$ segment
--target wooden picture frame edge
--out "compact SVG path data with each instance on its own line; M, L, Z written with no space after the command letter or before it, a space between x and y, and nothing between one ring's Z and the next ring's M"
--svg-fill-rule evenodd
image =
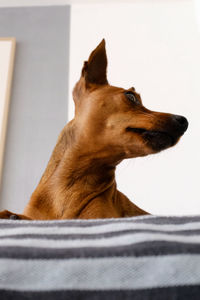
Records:
M10 41L12 42L11 49L9 65L8 70L7 84L6 88L5 99L4 109L2 121L2 130L0 133L1 137L0 135L0 183L1 183L3 164L4 153L5 145L6 134L8 115L10 101L11 91L11 87L13 76L14 62L15 56L16 42L16 38L12 37L2 37L1 39L0 37L0 42L3 41Z

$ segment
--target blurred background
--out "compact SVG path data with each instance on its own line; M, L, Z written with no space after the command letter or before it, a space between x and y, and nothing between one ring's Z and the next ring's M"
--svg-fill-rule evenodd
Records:
M21 212L31 196L42 175L62 127L73 117L74 109L71 93L74 85L79 78L83 62L102 39L105 38L108 58L108 79L111 84L125 88L134 86L141 95L145 106L152 110L184 115L189 120L189 128L178 145L159 154L143 158L127 160L117 167L117 188L127 195L137 205L153 214L162 215L200 214L200 185L199 180L200 156L200 0L142 0L122 1L46 0L21 0L0 1L0 37L16 37L16 47L4 153L0 195L0 208Z

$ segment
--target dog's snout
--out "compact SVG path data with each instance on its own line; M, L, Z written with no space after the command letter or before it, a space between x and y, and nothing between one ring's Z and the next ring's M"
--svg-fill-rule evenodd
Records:
M188 122L186 118L182 116L178 115L173 115L172 118L173 120L179 128L182 133L183 133L187 130L188 126Z

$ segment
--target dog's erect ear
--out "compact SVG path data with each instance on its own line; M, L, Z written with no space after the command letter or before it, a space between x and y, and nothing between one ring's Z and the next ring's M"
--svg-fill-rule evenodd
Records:
M88 84L94 84L103 85L108 84L106 73L107 71L107 59L105 46L105 42L104 38L101 42L91 54L87 62L84 62L84 65L82 71L82 77L84 77L86 82L86 86Z

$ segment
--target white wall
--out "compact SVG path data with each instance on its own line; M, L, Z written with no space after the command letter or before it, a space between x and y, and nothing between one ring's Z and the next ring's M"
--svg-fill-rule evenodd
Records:
M106 3L110 2L114 3L118 3L122 2L122 1L127 3L139 1L150 1L148 0L27 0L29 1L25 0L0 0L0 7L19 7L26 6L24 7L41 6L64 5L69 4L74 5L72 4L81 3L88 3L92 4L97 3ZM170 1L175 1L173 0L167 0ZM159 1L163 1L161 0L156 0ZM176 0L179 1L183 1L181 0Z
M106 38L109 67L108 68L108 80L114 85L128 88L133 85L141 93L144 105L153 110L163 111L186 116L190 123L189 128L179 144L175 147L156 155L127 161L119 166L117 174L118 188L139 206L154 214L200 214L200 191L199 176L200 160L199 156L200 142L200 36L198 30L193 0L171 1L167 0L157 1L150 0L148 1L136 1L131 4L77 4L72 6L71 13L70 77L70 97L73 86L79 77L83 61L87 59L90 52L100 41L104 37ZM73 108L72 99L70 98L69 118L73 118Z

